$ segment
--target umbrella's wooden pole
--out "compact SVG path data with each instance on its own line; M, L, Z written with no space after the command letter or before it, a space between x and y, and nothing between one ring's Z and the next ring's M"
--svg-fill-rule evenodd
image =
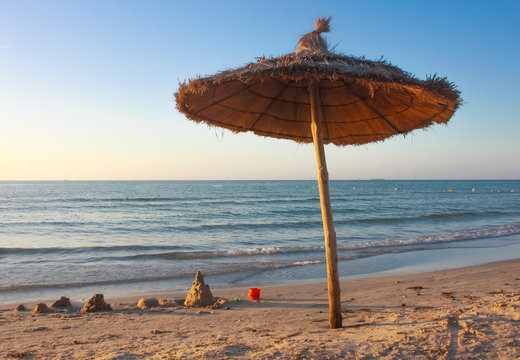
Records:
M340 298L340 290L337 252L336 235L334 227L330 199L328 180L328 173L327 169L321 127L321 110L318 84L315 82L310 85L311 125L318 171L318 179L320 195L322 216L325 238L325 244L327 268L329 303L329 320L330 328L338 328L342 327L342 320Z

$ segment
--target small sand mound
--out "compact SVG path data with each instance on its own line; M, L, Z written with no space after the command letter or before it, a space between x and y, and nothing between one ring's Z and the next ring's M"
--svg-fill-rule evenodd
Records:
M49 312L50 310L46 304L44 303L40 303L36 305L33 311L36 313L40 314Z
M138 303L137 306L137 307L141 309L145 309L155 307L159 307L160 305L158 299L154 298L141 298Z
M50 306L53 308L67 308L72 306L70 300L70 298L63 296L58 300L56 301Z
M104 311L108 311L112 310L111 306L104 301L104 295L102 294L95 294L88 300L80 311L83 313L95 312Z
M187 295L184 304L186 306L195 307L199 307L210 306L214 304L215 300L210 290L209 285L205 284L203 276L199 270L197 273L191 289Z
M159 305L163 307L174 307L178 305L179 305L177 301L176 303L176 300L163 299L159 299ZM180 305L183 305L183 302L185 301L182 300Z

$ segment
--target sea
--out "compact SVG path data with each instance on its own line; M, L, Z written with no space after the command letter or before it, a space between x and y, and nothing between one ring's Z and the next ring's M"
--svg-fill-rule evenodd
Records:
M107 298L186 291L190 287L196 272L201 269L212 289L243 288L245 298L248 288L279 284L325 281L326 273L323 230L317 181L1 181L0 183L0 305L67 297L81 302L96 293L104 293ZM338 180L330 182L331 200L338 246L340 278L352 278L411 273L468 266L495 261L520 258L520 180L459 180L445 181Z

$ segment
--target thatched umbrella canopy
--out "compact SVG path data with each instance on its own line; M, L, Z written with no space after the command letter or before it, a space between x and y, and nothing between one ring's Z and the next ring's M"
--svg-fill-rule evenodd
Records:
M373 61L331 52L321 34L329 31L330 18L318 18L315 30L301 37L294 53L274 58L261 58L238 69L221 72L216 75L194 79L180 85L176 94L177 108L191 120L225 128L235 132L245 132L250 131L262 136L287 139L302 143L314 142L316 153L326 245L330 308L330 326L334 328L341 327L340 293L335 234L330 207L327 172L323 145L331 143L337 145L356 145L380 141L395 135L406 134L415 129L428 127L436 123L446 124L461 103L460 94L453 84L442 78L433 76L425 80L421 80L383 60Z

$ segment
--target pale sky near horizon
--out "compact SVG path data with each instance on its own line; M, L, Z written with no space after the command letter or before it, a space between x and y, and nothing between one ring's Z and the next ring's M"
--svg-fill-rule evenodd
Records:
M382 57L420 78L436 73L456 83L465 102L446 126L435 126L426 131L418 130L405 137L395 137L384 142L356 147L325 146L330 179L520 179L520 89L520 1L264 1L260 2L85 0L0 0L0 180L231 179L316 179L314 147L289 141L258 137L252 134L235 134L189 121L176 110L173 95L180 81L244 65L261 56L279 56L293 51L299 36L312 30L316 16L333 16L332 31L325 38L338 52L375 59Z

